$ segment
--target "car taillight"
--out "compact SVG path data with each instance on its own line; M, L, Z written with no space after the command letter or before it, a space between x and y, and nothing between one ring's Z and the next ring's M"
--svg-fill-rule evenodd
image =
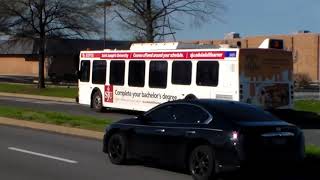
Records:
M243 98L243 85L240 85L239 91L240 99L241 101Z
M291 98L293 101L294 97L294 86L292 84L290 87L291 92L290 90L291 94Z
M236 131L232 131L230 135L230 139L232 144L235 146L238 144L239 138L239 133Z
M231 135L231 141L235 141L233 142L238 141L239 135L237 131L233 131Z

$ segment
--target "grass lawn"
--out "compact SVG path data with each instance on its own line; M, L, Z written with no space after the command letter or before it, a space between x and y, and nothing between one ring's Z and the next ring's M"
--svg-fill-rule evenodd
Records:
M101 119L88 116L78 116L72 115L65 113L45 111L41 111L24 108L10 107L4 106L0 106L0 115L1 117L5 117L23 120L33 121L36 122L52 124L64 126L80 128L84 129L100 131L104 131L105 127L113 121L110 119Z
M303 111L307 111L311 112L320 113L320 101L318 100L296 100L294 106L295 110Z
M4 83L0 83L0 92L15 93L25 94L36 95L49 96L58 97L75 98L77 95L77 91L78 93L77 87L69 87L47 86L47 88L43 89L39 89L38 90L37 85L23 84L16 84Z
M306 155L310 157L315 157L320 159L320 147L315 145L307 145L306 148Z

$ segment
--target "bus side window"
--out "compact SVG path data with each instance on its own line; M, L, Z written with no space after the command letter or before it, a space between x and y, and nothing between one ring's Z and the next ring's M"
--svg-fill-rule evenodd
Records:
M165 61L151 61L150 63L149 80L149 86L152 88L166 88L167 86L167 77L168 63Z
M95 60L93 61L92 78L92 83L95 84L105 84L106 82L106 61L102 60Z
M81 60L80 73L81 71L80 77L80 81L83 82L89 82L90 78L90 61L88 60L83 60L82 62Z
M172 84L189 85L191 84L192 68L192 63L189 61L174 61L172 64L172 80L171 78Z
M143 61L130 61L129 64L129 73L128 84L129 86L138 87L144 87L145 81L145 62Z
M202 86L216 86L218 85L219 69L219 63L216 61L199 61L197 64L197 72L196 81L197 85Z
M115 85L119 85L123 86L124 84L125 68L125 62L123 61L111 61L110 64L110 78L109 80L110 84Z

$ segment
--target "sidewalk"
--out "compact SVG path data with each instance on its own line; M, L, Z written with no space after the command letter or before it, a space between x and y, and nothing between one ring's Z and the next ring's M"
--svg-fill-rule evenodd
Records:
M56 97L48 96L31 95L25 94L12 93L8 93L0 92L0 96L11 97L27 98L30 99L47 100L51 101L64 102L75 103L76 101L75 99L71 98Z
M295 92L294 95L295 100L320 100L320 91L318 92Z
M75 128L66 127L62 126L48 124L33 122L8 118L0 117L0 125L16 126L18 127L29 128L33 129L40 130L57 133L61 134L70 135L88 138L100 140L102 140L104 133L102 132L87 130Z

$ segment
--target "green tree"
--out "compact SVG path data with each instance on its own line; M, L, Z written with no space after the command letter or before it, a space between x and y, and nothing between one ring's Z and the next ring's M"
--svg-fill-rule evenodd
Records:
M44 65L46 54L46 40L50 38L83 38L99 33L99 23L94 16L96 12L96 0L15 0L0 0L1 5L0 8L0 32L7 35L12 39L29 38L36 40L39 44L39 49L38 53L39 57L39 73L38 88L45 88L44 73Z

